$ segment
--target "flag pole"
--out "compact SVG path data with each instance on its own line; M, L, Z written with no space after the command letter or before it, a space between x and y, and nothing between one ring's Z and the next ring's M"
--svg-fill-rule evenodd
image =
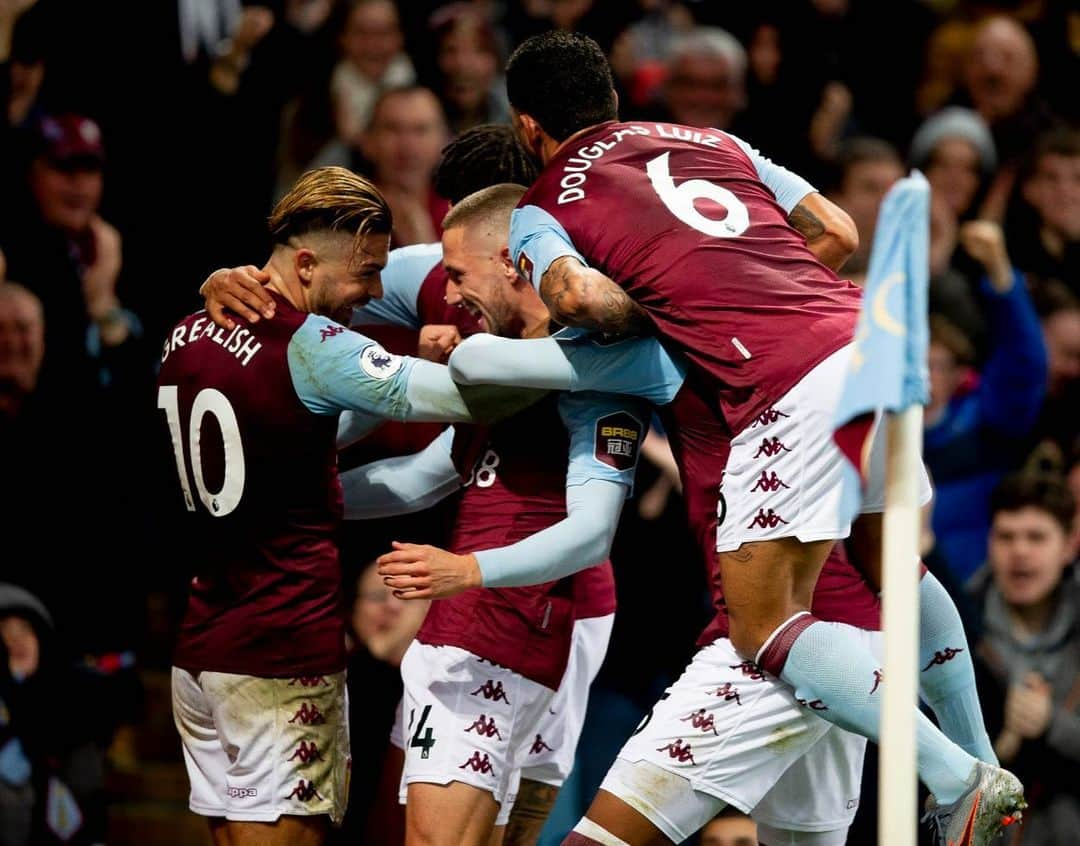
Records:
M886 415L887 438L886 509L884 515L882 561L884 672L879 775L879 846L915 846L917 839L917 769L916 716L918 704L919 570L917 565L921 520L919 502L919 463L921 459L923 408L915 404L900 412Z

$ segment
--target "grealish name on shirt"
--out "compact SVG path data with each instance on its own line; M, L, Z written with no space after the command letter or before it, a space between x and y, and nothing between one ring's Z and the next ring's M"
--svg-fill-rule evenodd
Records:
M245 368L262 346L261 342L257 342L249 329L239 326L228 332L205 317L198 317L189 325L182 325L174 328L171 335L164 344L162 362L166 360L173 350L209 337L211 341L224 347L226 351L233 354Z
M615 147L626 137L643 136L656 136L678 141L687 141L707 147L718 147L724 142L720 136L707 130L703 132L675 125L655 123L651 131L648 127L635 124L615 131L605 139L579 149L576 156L570 157L563 166L563 176L559 183L562 190L557 199L559 206L585 199L586 194L584 186L587 180L587 172L592 166L593 162Z

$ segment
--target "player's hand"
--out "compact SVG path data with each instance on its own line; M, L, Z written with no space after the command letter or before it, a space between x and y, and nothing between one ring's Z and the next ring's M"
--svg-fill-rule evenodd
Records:
M1005 728L1025 739L1036 739L1044 735L1048 728L1053 714L1052 688L1048 682L1036 673L1029 673L1021 684L1010 687L1006 698L1005 709Z
M975 220L963 224L959 229L958 240L965 250L984 267L995 290L1003 294L1012 288L1013 276L1011 264L1006 248L1004 234L1000 225L994 222L985 220Z
M481 575L477 559L472 555L457 555L433 546L398 542L394 541L392 551L377 558L378 572L397 598L405 600L445 598L482 585Z
M453 325L430 324L421 327L419 335L417 356L421 358L437 363L445 364L453 350L461 343L462 339L457 327Z
M270 279L270 274L253 265L227 269L220 269L211 274L199 289L199 294L203 296L208 314L215 324L230 331L237 325L226 313L226 308L251 323L257 323L261 317L272 318L277 306L272 296L264 287Z

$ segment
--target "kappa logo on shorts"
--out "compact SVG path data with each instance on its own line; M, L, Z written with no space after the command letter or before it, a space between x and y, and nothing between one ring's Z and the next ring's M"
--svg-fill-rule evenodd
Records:
M735 665L729 665L729 669L738 669L746 677L752 680L761 680L765 679L765 673L752 660L747 660Z
M495 774L488 755L485 753L481 756L480 751L474 751L473 755L463 764L459 766L459 769L465 769L470 768L475 772L482 774L488 774L494 776Z
M644 429L643 424L627 412L617 412L600 418L596 421L594 458L598 461L619 470L629 470L635 466L639 447Z
M684 744L683 740L680 738L666 746L657 749L658 752L668 752L669 756L681 763L686 763L687 761L696 766L696 762L693 757L692 752L692 748L690 744Z
M324 676L301 676L295 677L289 682L289 686L299 685L305 687L331 686Z
M325 723L325 718L320 711L317 705L313 703L303 703L292 718L288 721L290 724L298 721L304 725L316 725Z
M391 378L400 370L404 363L404 359L400 356L392 354L377 344L370 344L359 353L359 365L363 372L377 380L385 380Z
M962 648L956 648L948 647L943 651L936 651L933 657L927 665L921 671L925 672L936 666L941 666L955 658L959 653L966 651Z
M226 792L229 798L251 798L257 796L257 788L250 788L228 787Z
M874 671L874 681L873 686L870 691L870 695L873 695L878 689L883 682L883 672L879 669Z
M495 682L489 679L475 691L471 692L472 696L483 695L486 700L503 701L510 704L505 692L501 681Z
M345 332L346 328L338 324L328 324L321 328L320 333L320 343L324 343L328 339Z
M325 759L318 750L316 743L313 741L309 743L305 741L300 741L299 745L291 757L286 760L291 761L299 758L302 764L306 764L310 761L317 760L321 761Z
M297 785L293 790L286 798L291 799L295 798L299 801L304 802L310 802L313 798L323 802L323 797L319 794L313 782L300 779Z
M776 491L782 488L790 488L790 486L783 482L777 475L775 471L771 472L771 475L766 473L766 471L762 471L760 476L751 491L754 492L760 490L767 493Z
M828 710L827 706L820 699L810 700L810 701L800 698L795 699L801 707L811 709L809 710L821 711Z
M497 728L494 718L489 718L485 715L481 714L472 725L463 730L467 733L473 731L481 736L488 737L494 736L501 740L501 735Z
M679 719L684 722L689 721L692 727L699 729L704 733L709 731L718 736L715 726L714 718L712 714L707 714L705 708L690 713L685 717Z
M737 705L741 706L741 699L738 691L731 682L727 682L715 690L711 695L722 698L726 701L735 701Z
M791 416L778 411L774 408L770 408L760 413L750 428L755 428L760 425L769 425L776 422L780 417L787 418Z
M767 438L763 439L761 444L753 458L756 459L762 456L771 457L776 455L783 451L792 451L782 443L779 438L774 436L771 439Z
M788 521L784 520L770 507L767 512L764 508L759 508L759 512L747 527L747 529L757 528L770 529L775 528L781 524L787 525Z
M544 742L540 733L537 733L530 749L529 754L539 754L544 751L553 751L553 749Z

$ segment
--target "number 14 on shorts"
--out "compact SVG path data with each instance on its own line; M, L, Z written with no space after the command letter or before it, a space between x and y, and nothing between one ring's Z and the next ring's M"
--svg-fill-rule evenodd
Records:
M433 732L430 727L424 728L431 710L431 705L426 705L422 712L420 718L410 742L410 748L421 748L421 759L428 759L432 748L436 742L433 736ZM410 709L409 726L411 728L415 719L415 709Z

